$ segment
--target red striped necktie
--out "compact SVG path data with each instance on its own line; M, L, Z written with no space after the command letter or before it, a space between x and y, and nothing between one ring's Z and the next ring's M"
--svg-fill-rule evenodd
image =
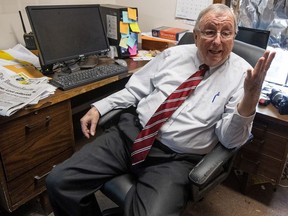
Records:
M203 78L204 74L209 68L207 65L204 64L199 67L199 71L198 71L193 74L185 81L173 92L167 97L165 101L161 104L142 130L138 135L133 144L131 153L132 165L135 165L144 161L149 152L156 137L160 128L171 116L193 91Z

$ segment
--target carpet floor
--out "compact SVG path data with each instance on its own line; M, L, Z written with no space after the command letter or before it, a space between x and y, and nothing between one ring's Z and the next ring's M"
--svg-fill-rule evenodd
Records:
M259 184L249 187L245 195L240 192L239 178L233 171L228 179L222 184L218 186L213 190L201 201L197 203L188 205L184 212L183 216L288 216L288 182L286 179L282 184L284 185L275 187L268 183ZM0 210L0 216L43 216L45 215L37 199L36 199L22 206L14 212L9 214L2 210ZM96 195L99 201L100 206L104 209L112 207L115 207L115 204L106 198L101 192L97 192ZM53 212L48 215L53 216Z

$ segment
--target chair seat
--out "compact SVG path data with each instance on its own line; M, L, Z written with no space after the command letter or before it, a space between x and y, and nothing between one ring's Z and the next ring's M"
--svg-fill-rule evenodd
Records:
M126 195L131 188L135 182L135 180L131 174L125 174L115 177L107 182L102 186L101 191L114 202L119 206L122 207L124 203Z
M123 216L123 211L120 207L117 207L113 208L107 209L102 212L102 216Z

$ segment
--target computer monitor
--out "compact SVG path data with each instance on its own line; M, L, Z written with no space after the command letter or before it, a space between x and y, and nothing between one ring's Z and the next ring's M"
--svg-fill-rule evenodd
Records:
M260 47L264 49L266 49L268 42L270 34L270 31L266 30L256 29L252 28L242 27L239 26L238 28L238 32L235 39L238 40Z
M109 43L106 35L105 28L103 24L100 12L100 5L97 4L89 5L54 5L32 6L27 6L26 10L32 31L35 36L37 47L39 51L40 62L43 70L50 70L53 65L57 63L61 63L82 58L86 56L95 55L101 55L107 53L109 50Z

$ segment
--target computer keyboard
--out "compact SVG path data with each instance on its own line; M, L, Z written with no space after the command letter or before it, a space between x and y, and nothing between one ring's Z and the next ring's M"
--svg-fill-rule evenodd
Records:
M50 81L51 84L63 90L66 90L74 88L81 86L107 78L128 72L128 68L117 64L104 64L102 65L97 65L96 67L89 69L81 70L67 74L55 77Z

